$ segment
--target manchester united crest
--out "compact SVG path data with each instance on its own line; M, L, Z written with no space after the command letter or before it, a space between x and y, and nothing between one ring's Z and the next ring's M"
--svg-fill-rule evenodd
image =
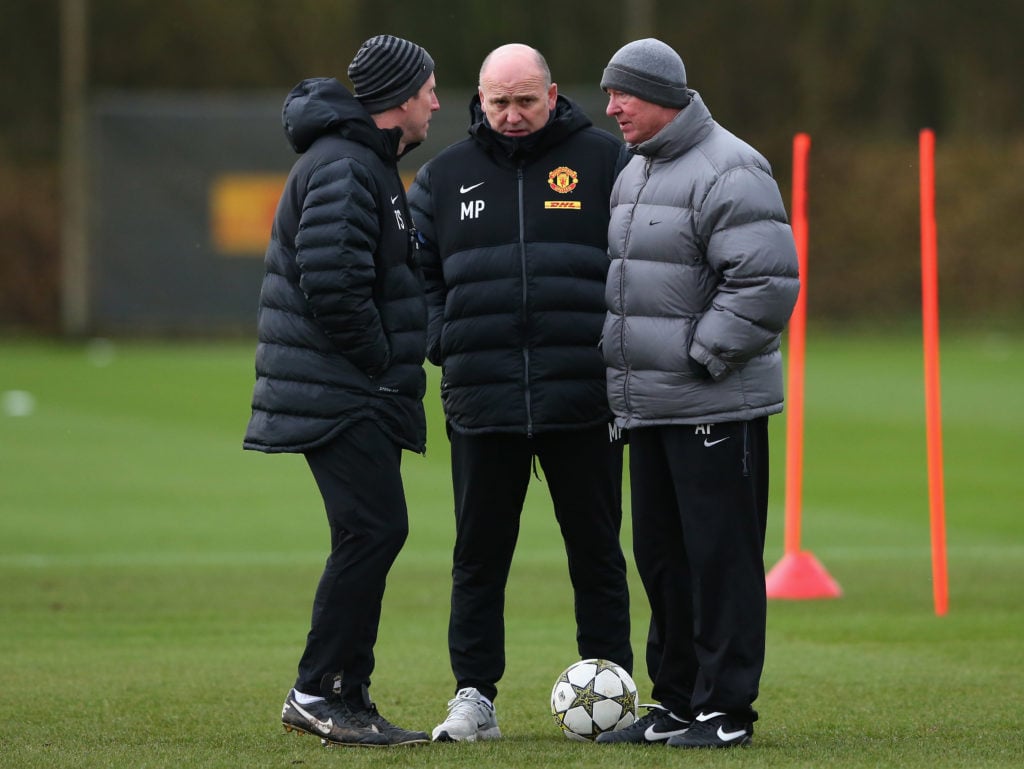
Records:
M574 190L578 183L578 175L574 170L566 166L561 166L556 168L549 173L548 182L551 189L561 194L565 194Z

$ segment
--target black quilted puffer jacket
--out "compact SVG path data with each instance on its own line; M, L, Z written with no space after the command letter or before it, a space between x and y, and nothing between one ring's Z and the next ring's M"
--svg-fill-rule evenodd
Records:
M256 380L244 448L269 452L304 452L329 441L357 420L373 419L402 447L421 452L425 449L424 370L427 314L415 235L397 165L400 129L379 130L368 113L336 79L318 78L302 81L286 98L283 110L284 130L294 150L301 154L290 173L276 213L265 261L266 271L259 300Z
M420 169L410 192L410 202L420 233L429 307L428 358L442 367L442 399L450 429L467 434L508 433L529 435L597 426L610 422L603 361L598 345L605 315L604 288L609 263L606 251L610 192L619 168L627 158L620 140L595 126L572 101L560 96L546 126L517 140L497 134L486 122L478 98L472 99L470 137L449 147Z

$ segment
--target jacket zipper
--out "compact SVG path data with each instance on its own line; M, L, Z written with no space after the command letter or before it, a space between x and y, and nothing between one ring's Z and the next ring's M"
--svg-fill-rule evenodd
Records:
M528 323L527 298L528 299L525 232L524 177L521 165L517 169L517 197L519 224L519 240L521 267L522 293L522 301L521 310L524 332L527 330ZM530 386L530 361L528 348L525 343L522 349L524 368L524 395L527 423L527 437L532 439L533 435L532 420L532 408ZM529 333L524 333L524 339L529 337Z
M645 174L643 183L638 191L630 216L630 223L623 240L622 252L620 256L622 263L619 275L619 301L622 313L622 320L620 324L620 347L625 368L623 386L623 400L627 413L632 413L630 394L631 367L626 357L626 323L625 288L626 254L629 247L630 236L635 222L636 211L639 205L639 201L649 179L652 162L652 158L648 157L645 160Z

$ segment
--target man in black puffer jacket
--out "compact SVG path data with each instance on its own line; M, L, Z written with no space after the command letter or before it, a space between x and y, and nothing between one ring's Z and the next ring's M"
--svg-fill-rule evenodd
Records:
M331 550L314 599L311 625L296 681L285 702L281 718L287 730L311 733L334 745L381 745L426 742L428 735L395 727L379 715L368 694L385 579L408 534L408 515L400 471L402 449L424 452L425 341L427 314L416 240L397 163L399 158L426 138L431 113L438 108L432 59L418 44L383 34L365 42L348 69L355 95L333 78L306 79L288 94L283 111L284 130L299 157L290 173L275 216L259 303L256 381L244 447L270 453L303 453L323 497L331 533Z
M533 462L538 460L546 478L565 545L574 592L579 655L609 659L630 670L632 666L625 559L620 546L622 445L611 441L604 365L598 345L603 318L609 194L625 154L621 141L596 127L572 102L558 95L543 55L528 46L511 44L492 51L481 67L479 92L472 102L470 137L447 148L419 171L409 199L421 235L429 309L428 358L442 367L442 397L450 436L456 524L449 636L450 658L456 684L447 719L432 732L438 742L499 738L493 703L504 668L504 593Z

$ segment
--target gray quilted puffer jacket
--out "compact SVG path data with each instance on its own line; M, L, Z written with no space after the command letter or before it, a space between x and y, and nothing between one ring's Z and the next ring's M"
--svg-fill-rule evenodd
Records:
M612 193L609 232L610 269L606 286L607 315L602 333L609 401L619 427L628 428L672 424L696 424L746 420L782 411L784 397L780 337L800 290L794 239L780 193L765 157L715 122L698 93L690 90L691 101L674 120L651 139L629 148L635 155L618 178Z

